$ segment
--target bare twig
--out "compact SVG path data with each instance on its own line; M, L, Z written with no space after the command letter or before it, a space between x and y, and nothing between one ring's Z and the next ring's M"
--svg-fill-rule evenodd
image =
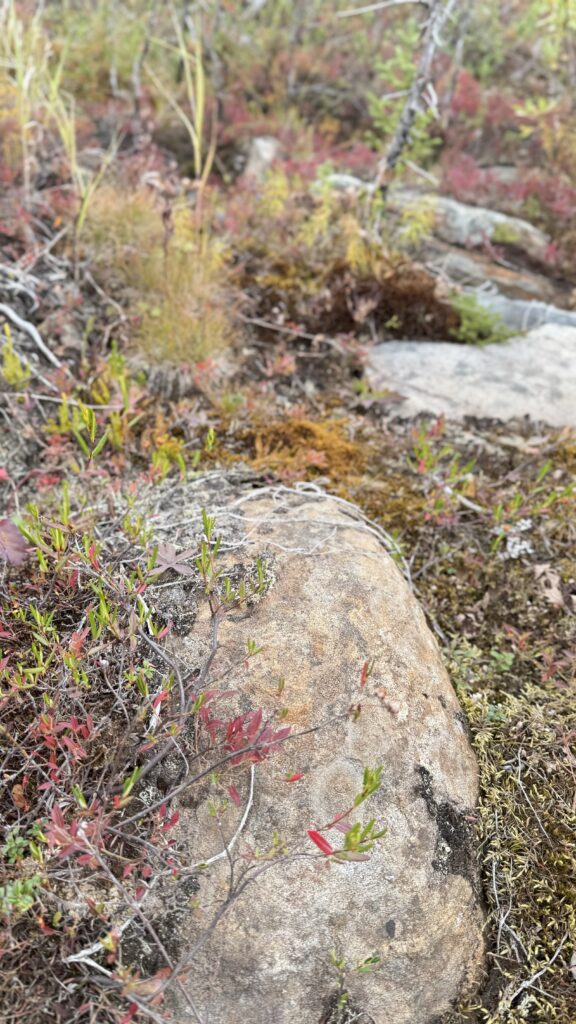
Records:
M60 368L62 364L46 345L36 327L31 323L23 319L13 310L5 304L0 303L0 312L18 328L26 333L33 341L39 350L50 363L56 368Z
M383 0L360 8L353 8L337 13L336 17L340 19L377 12L395 7L409 5L417 5L425 7L430 7L430 0Z
M545 973L550 968L557 958L562 950L568 938L568 932L563 937L555 952L548 962L537 972L533 976L522 983L509 999L509 1005L511 1006L518 997L524 990L533 986L535 981Z
M217 861L225 857L229 857L230 853L243 830L247 821L253 803L255 772L255 767L253 763L250 767L250 786L247 804L240 822L236 831L228 844L226 844L224 850L208 859L186 868L188 872L199 868L208 866Z

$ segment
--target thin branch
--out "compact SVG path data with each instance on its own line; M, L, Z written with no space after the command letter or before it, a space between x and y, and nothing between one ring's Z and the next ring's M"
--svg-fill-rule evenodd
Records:
M428 8L430 5L430 0L382 0L382 2L377 2L360 8L350 9L337 13L336 17L341 19L361 15L367 14L395 7L409 5L420 5Z
M4 303L0 303L0 312L18 328L28 334L39 350L52 365L57 368L61 368L62 364L46 345L36 327L31 323L21 318L17 313Z
M431 75L434 58L441 43L441 33L456 7L458 0L432 0L432 6L429 5L430 15L422 30L421 45L421 54L415 77L400 119L386 153L377 166L376 185L382 192L386 192L394 170L404 149L408 144L415 119L421 108L422 97L425 91L431 84Z
M533 976L522 983L509 999L509 1005L511 1005L525 989L533 986L535 981L545 973L556 960L563 948L568 938L568 932L563 937L559 945L550 960L545 964L543 968L533 975Z
M244 813L236 831L228 844L225 846L224 850L208 859L186 868L187 872L192 871L201 867L206 867L223 858L229 856L229 854L243 830L247 821L253 803L255 772L255 765L251 764L250 787L247 804Z

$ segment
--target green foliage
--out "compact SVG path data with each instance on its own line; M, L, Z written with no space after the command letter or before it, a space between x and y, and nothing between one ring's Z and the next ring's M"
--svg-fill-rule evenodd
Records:
M414 56L417 52L422 29L421 22L418 18L408 14L394 24L387 43L393 50L389 57L377 59L374 66L378 91L371 89L367 95L368 109L374 126L368 134L368 142L380 153L385 141L391 137L397 126L416 72ZM441 141L431 135L430 128L435 120L435 112L429 108L418 112L411 130L410 141L402 156L400 167L410 160L421 166L426 166L433 158Z
M5 915L22 914L31 909L36 901L36 891L42 881L41 875L34 874L28 877L17 879L4 885L0 886L0 913Z
M468 344L481 345L505 341L512 336L513 332L506 327L499 316L482 307L474 295L466 294L452 296L451 305L460 317L460 325L451 331L451 336L457 341Z
M14 350L12 337L9 325L5 323L4 328L5 339L2 346L1 353L1 362L0 371L3 378L8 386L17 389L25 387L29 380L31 375L31 370L29 365L25 360L21 359L17 352Z

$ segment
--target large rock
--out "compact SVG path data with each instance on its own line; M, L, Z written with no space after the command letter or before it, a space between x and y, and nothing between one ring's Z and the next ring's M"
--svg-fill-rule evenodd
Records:
M392 192L389 200L392 207L404 211L411 208L431 210L434 216L433 233L444 242L466 248L484 247L487 243L510 245L522 251L533 261L545 267L550 265L550 237L530 223L520 218L485 208L462 203L445 196L399 189Z
M231 867L224 856L198 875L197 903L181 936L182 954L190 954L187 988L203 1019L213 1024L315 1024L329 1020L339 978L331 960L334 953L346 962L345 987L364 1024L432 1024L463 991L473 988L483 963L482 913L479 904L473 831L478 776L465 721L423 612L376 530L343 502L280 488L267 493L247 493L218 515L226 561L235 579L253 574L256 557L265 556L270 587L248 615L230 614L220 626L220 647L211 669L219 689L228 688L227 712L263 707L265 720L287 708L278 725L290 724L299 736L255 768L253 804L232 852L235 858L249 848L265 855L275 839L289 851L288 860L255 861L261 874L229 909L205 942L202 935L227 898ZM193 865L216 856L237 830L249 798L251 768L244 764L179 796L180 821L172 833ZM352 822L375 822L388 830L367 862L336 863L325 858L307 838L307 830L323 826L352 804L362 785L363 768L383 765L381 789L348 816ZM210 645L210 615L199 609L192 632L174 641L174 652L193 668ZM188 500L175 507L181 544L188 545L198 527L198 512ZM241 807L229 806L220 827L212 809L232 782L240 793ZM184 997L175 993L175 1019L181 1024L194 1018ZM248 638L264 648L247 670L242 664ZM372 658L375 666L364 688L359 687L362 664ZM343 836L333 828L325 836L340 849ZM178 614L177 586L166 608ZM239 858L234 866L237 880L249 862ZM373 968L365 973L356 968L372 956ZM289 784L285 778L301 771L304 778ZM362 711L357 719L348 712L359 703Z
M367 379L375 390L392 389L404 399L398 412L408 416L423 412L461 418L467 415L504 419L526 416L553 426L576 425L576 327L548 324L507 342L480 347L443 342L400 341L378 345L372 355Z

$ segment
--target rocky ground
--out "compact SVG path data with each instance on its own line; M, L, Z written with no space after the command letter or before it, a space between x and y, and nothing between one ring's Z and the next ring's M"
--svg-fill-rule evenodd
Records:
M556 122L551 154L547 111L518 113L457 68L452 115L437 125L444 151L428 148L381 200L375 193L366 133L373 126L348 74L331 123L295 34L303 85L293 111L245 120L243 101L261 82L222 92L224 126L208 186L192 180L190 140L169 102L162 118L130 63L134 101L106 84L106 105L89 105L102 86L87 60L72 82L83 105L75 157L46 129L30 147L24 174L8 160L15 135L13 106L4 120L0 276L0 722L2 753L2 1022L58 1020L108 1022L198 1018L197 998L228 1024L238 1009L249 1024L270 1016L265 990L253 1012L251 963L265 960L271 976L285 976L296 1018L280 999L274 1020L302 1020L302 998L313 1000L314 1024L385 1024L381 1014L415 1024L571 1024L576 1018L574 853L576 348L573 237L576 202L568 171L570 149ZM366 808L364 841L348 828L355 786ZM219 904L232 910L221 944L205 914ZM514 48L501 74L531 91ZM309 732L328 707L330 740ZM302 754L292 756L287 728L303 731ZM97 176L119 126L118 146L102 180ZM232 833L237 855L222 856L222 836ZM279 74L272 45L267 84ZM325 959L315 958L320 917ZM99 181L84 210L82 188ZM278 887L268 865L285 867ZM313 521L328 506L329 523ZM214 985L215 960L225 980Z

